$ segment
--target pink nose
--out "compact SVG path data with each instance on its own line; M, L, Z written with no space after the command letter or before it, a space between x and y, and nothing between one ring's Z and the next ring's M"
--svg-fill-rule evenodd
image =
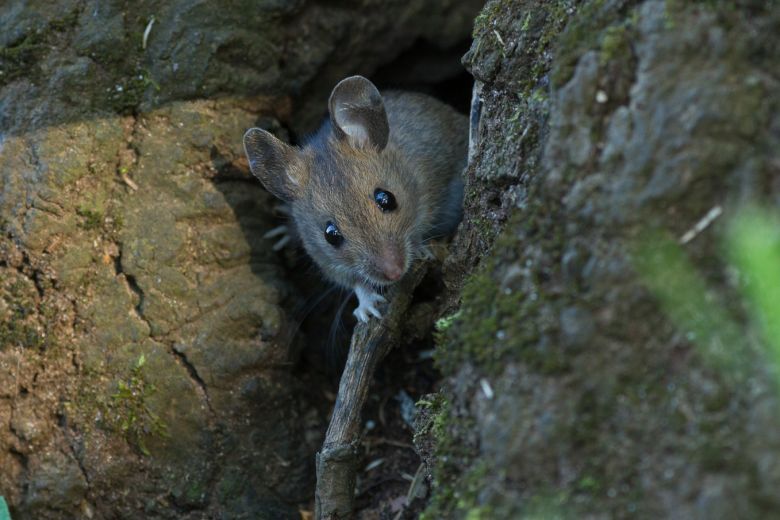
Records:
M378 266L383 274L388 280L395 281L399 280L404 274L405 261L403 253L398 248L386 245L383 248L378 261Z

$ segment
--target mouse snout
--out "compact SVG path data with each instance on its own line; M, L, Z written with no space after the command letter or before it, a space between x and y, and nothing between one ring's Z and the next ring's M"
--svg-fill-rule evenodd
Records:
M384 276L386 278L391 281L397 281L402 278L405 272L405 256L400 247L389 244L385 244L381 251L377 262L377 266Z

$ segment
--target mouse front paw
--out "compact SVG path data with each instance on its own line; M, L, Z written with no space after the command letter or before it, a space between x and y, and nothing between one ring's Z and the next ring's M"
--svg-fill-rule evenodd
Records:
M424 244L419 247L417 253L417 257L423 260L428 261L433 260L437 258L430 246L428 244Z
M263 235L263 239L270 239L277 238L272 247L275 252L280 250L290 243L293 238L293 231L290 225L284 224L273 228ZM290 219L292 214L292 209L289 203L279 203L274 206L274 212L287 218Z
M386 299L374 291L361 285L355 286L355 292L358 298L359 304L357 308L353 312L354 316L360 321L365 323L369 321L371 315L379 319L383 318L380 312L376 307L377 304L386 303Z
M280 225L270 230L263 235L263 239L270 239L278 237L272 247L273 251L279 251L289 243L291 239L290 228L286 225Z

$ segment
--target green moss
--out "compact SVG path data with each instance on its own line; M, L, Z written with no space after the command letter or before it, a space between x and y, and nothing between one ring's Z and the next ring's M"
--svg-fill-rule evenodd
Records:
M666 477L666 461L686 460L686 471L755 476L755 458L743 456L750 441L741 425L750 422L745 389L721 373L722 363L708 363L711 355L696 344L736 346L743 340L724 341L716 337L735 318L712 310L723 290L707 291L704 273L695 280L685 280L674 257L662 254L652 269L638 267L640 279L628 281L620 263L634 256L651 260L664 251L656 245L632 256L627 236L635 236L633 228L603 229L572 217L558 218L555 207L558 194L566 193L574 181L599 171L588 165L538 194L532 179L520 215L510 220L495 242L491 255L465 285L457 318L445 322L437 338L437 363L447 378L467 372L471 378L485 377L492 383L509 363L545 375L576 366L563 377L538 378L553 395L548 402L518 382L519 391L502 388L501 398L521 401L527 413L548 416L554 433L549 451L538 454L540 468L513 470L514 480L480 474L480 451L518 456L518 444L506 449L504 437L473 427L465 416L489 417L494 404L473 397L477 392L463 386L454 391L458 398L442 405L428 427L436 439L433 499L423 518L565 518L567 509L618 517L659 517L652 488L655 483L679 484L680 477ZM618 99L613 79L633 80L633 47L637 24L635 2L603 1L581 2L560 43L552 42L562 56L555 85L566 83L582 53L596 50L611 100ZM554 344L561 311L572 305L583 309L598 330L569 351L557 346L539 345L541 338ZM469 491L480 486L523 492L523 515L505 515ZM509 126L523 120L523 109L512 112L508 94L492 104L488 124L509 123L492 142L515 131ZM525 10L513 21L523 30L531 30L537 18ZM677 211L674 220L696 222L695 205ZM564 252L574 251L577 265L561 274ZM485 189L475 182L473 207L484 207ZM775 283L760 286L772 292L764 307L776 310ZM560 460L575 473L565 485L560 482ZM586 272L598 259L615 274ZM649 288L658 295L661 309L654 308L644 292ZM499 162L483 156L478 176ZM758 246L777 249L777 241L762 239ZM497 223L486 219L474 224L495 230ZM639 280L650 272L653 282L643 289ZM777 261L765 260L765 269L776 271ZM482 434L483 447L467 445ZM518 69L502 62L501 74ZM754 262L763 257L760 250L748 256ZM486 15L480 30L493 27ZM701 252L701 240L687 251ZM589 242L579 252L578 238ZM696 15L710 7L694 7ZM771 273L759 279L773 281ZM520 274L507 276L512 267ZM607 319L615 311L620 318ZM551 207L533 206L538 201Z
M106 104L115 112L123 114L128 113L137 107L142 101L147 91L151 88L159 91L161 86L152 78L150 72L145 69L138 69L130 73L121 77L117 78L115 86L107 94Z
M600 47L600 63L603 65L623 54L631 51L631 42L629 26L625 23L621 23L609 27L603 32Z
M109 402L98 403L106 408L104 413L105 421L104 425L111 431L121 432L129 443L137 448L144 455L150 455L145 442L145 438L150 435L167 437L167 427L150 408L147 403L148 399L156 392L155 386L147 382L143 372L145 361L145 356L141 354L135 364L127 378L116 381L116 388Z
M464 453L462 443L457 442L449 431L450 425L447 424L449 420L447 409L441 411L437 419L439 425L434 428L437 440L441 447L436 449L444 463L437 464L434 473L434 487L436 491L426 509L420 516L420 520L434 520L442 518L461 518L476 514L484 515L475 518L490 518L489 509L479 504L479 494L491 469L485 461L467 465L468 469L463 475L456 472L469 457L469 463L474 453ZM459 446L458 451L452 450Z
M100 230L105 236L116 240L124 224L124 220L122 215L116 211L117 208L113 207L110 203L97 203L97 207L92 205L82 205L75 211L80 218L77 226L88 231ZM105 213L101 209L107 205Z
M508 223L503 233L497 238L493 256L466 281L462 291L461 308L447 329L439 333L435 361L444 374L452 374L463 364L470 364L487 376L498 375L503 369L508 358L528 364L529 368L544 374L553 374L568 370L569 360L561 346L538 342L542 331L549 333L553 323L522 319L538 313L540 303L553 304L561 295L545 294L545 280L527 280L526 283L533 283L533 290L520 290L511 283L500 282L496 270L499 265L512 265L517 259L517 235L546 244L550 251L559 251L562 247L561 231L552 220L544 222L545 229L538 229L538 223L532 220L521 221L518 213Z
M83 206L77 209L77 214L83 219L78 225L86 230L93 230L101 228L103 224L103 216L101 212Z
M124 218L122 214L115 214L112 216L113 222L112 230L118 237L119 231L120 233L124 226Z
M82 101L96 104L122 114L128 113L138 107L147 91L152 88L157 90L161 87L155 82L148 70L141 67L142 51L141 47L143 28L147 22L140 14L134 15L129 14L125 23L136 28L128 31L123 38L125 45L99 45L90 54L91 58L105 67L91 81L88 86L92 92L82 92ZM29 31L16 41L5 47L0 48L0 87L16 79L22 77L33 79L41 73L37 65L41 61L50 48L57 46L63 40L62 36L78 24L80 8L75 8L60 18L54 19L44 27Z
M38 331L35 326L25 322L16 315L9 320L0 323L0 350L11 347L18 347L35 349L44 347L46 344L45 340Z
M201 502L208 492L207 482L199 479L195 479L184 491L182 498L185 503L192 504L196 504Z
M491 1L486 4L475 20L472 35L475 40L484 32L492 27L492 22L498 18L508 2L502 1Z
M16 41L5 47L0 47L0 70L2 74L0 78L0 86L4 85L19 77L29 76L32 68L58 34L67 30L74 26L78 18L78 9L73 9L63 17L51 21L47 27L28 32Z
M430 520L441 518L452 517L444 511L452 511L460 497L455 488L460 488L460 479L456 477L459 473L459 467L470 461L473 455L466 445L458 440L460 424L453 419L451 405L442 394L438 393L430 400L418 403L429 410L428 421L417 430L415 436L430 436L434 440L437 464L434 469L433 481L436 492L432 500L420 518Z
M578 491L587 493L591 494L599 492L603 487L598 478L588 475L587 475L580 478L576 485Z
M75 27L78 21L79 16L79 12L78 8L74 8L68 13L64 16L60 18L52 20L49 25L49 28L54 31L63 32Z
M443 317L436 321L435 326L435 331L440 334L446 332L450 327L460 316L460 312L456 312L456 313Z
M631 0L592 0L579 7L577 15L573 17L562 33L555 47L555 64L552 71L551 79L554 87L562 86L571 78L578 60L586 51L599 50L603 62L608 61L626 49L630 50L631 31L635 25L636 17L633 7L638 2Z
M32 290L30 281L25 282L23 277L19 277L5 288L6 313L0 316L0 350L12 347L36 349L47 346L46 337L41 331L36 318L37 310L36 303L29 294Z
M707 12L717 16L719 24L730 29L741 16L740 10L742 7L739 2L720 0L665 0L664 21L666 30L678 28L680 16L695 10ZM754 16L758 19L764 16L770 16L776 13L777 3L772 1L768 2L754 1L750 7L754 12Z
M475 21L473 35L476 44L467 56L468 61L479 65L476 67L488 76L497 71L512 70L516 72L510 75L502 74L501 82L509 85L524 97L530 96L535 89L546 89L545 77L549 70L551 54L550 50L573 10L570 0L558 0L547 2L533 2L513 0L495 0L487 3ZM517 13L521 13L522 19L513 19ZM514 46L508 42L515 42Z
M0 85L4 85L17 78L23 76L29 68L38 58L44 48L45 39L43 33L36 32L26 35L20 40L6 47L0 48L0 70L4 73L0 77Z

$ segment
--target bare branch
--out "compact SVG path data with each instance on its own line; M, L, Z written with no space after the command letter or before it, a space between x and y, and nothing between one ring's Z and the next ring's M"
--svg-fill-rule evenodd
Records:
M400 340L401 321L409 306L414 291L427 270L427 264L420 262L390 291L390 304L383 320L372 320L368 323L358 323L353 333L348 358L341 378L335 406L322 448L317 456L316 514L318 520L338 520L352 517L355 484L359 451L361 414L376 366Z

